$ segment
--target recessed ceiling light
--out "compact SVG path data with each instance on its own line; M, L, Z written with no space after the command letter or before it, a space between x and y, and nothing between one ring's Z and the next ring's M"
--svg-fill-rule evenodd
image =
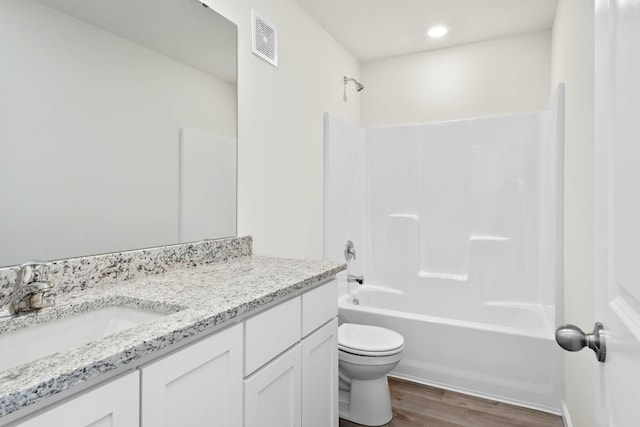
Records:
M434 25L428 28L426 32L427 35L432 38L438 38L442 37L448 33L449 31L449 27L445 25L440 24L438 25Z

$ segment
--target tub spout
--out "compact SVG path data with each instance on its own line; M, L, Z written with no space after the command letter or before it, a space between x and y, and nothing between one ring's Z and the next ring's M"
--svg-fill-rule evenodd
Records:
M364 283L364 277L361 275L356 275L348 274L347 279L348 282L356 282L361 285Z

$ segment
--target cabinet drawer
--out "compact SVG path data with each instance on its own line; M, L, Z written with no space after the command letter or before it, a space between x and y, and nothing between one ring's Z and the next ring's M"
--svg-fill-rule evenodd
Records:
M332 318L337 316L338 312L337 303L337 281L333 280L302 295L302 335L306 336L324 324Z
M247 376L301 339L301 304L300 297L296 297L252 317L245 321L245 365L244 374Z

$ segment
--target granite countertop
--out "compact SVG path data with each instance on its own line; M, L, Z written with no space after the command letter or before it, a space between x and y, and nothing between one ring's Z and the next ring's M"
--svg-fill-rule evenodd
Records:
M78 347L69 349L5 371L0 372L0 418L72 387L129 364L133 369L141 358L148 360L149 354L177 343L211 328L233 323L271 303L283 300L319 283L345 269L345 263L297 260L246 256L208 265L181 269L142 278L69 292L58 296L55 307L17 318L0 320L0 334L41 322L113 305L128 305L168 313L168 315Z

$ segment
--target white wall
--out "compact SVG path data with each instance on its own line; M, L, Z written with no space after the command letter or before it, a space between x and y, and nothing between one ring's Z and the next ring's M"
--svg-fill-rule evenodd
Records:
M594 5L592 1L576 0L560 0L552 32L552 85L563 81L566 85L565 150L565 213L564 220L565 234L565 321L589 331L594 322L594 130ZM594 426L595 413L596 364L591 352L583 351L565 354L565 401L568 408L573 426L586 427Z
M361 120L363 127L371 127L436 121L537 111L546 109L549 99L550 77L550 31L544 31L416 54L363 63L361 67L361 81L366 87L362 94L362 107Z
M238 25L239 156L238 167L238 234L252 234L254 238L254 250L256 254L301 258L322 258L323 212L323 113L327 111L358 125L360 108L359 97L352 94L347 103L343 102L343 75L359 78L359 63L340 45L323 30L292 0L207 0L210 6ZM251 53L251 8L268 22L277 27L279 34L279 67L275 68Z

